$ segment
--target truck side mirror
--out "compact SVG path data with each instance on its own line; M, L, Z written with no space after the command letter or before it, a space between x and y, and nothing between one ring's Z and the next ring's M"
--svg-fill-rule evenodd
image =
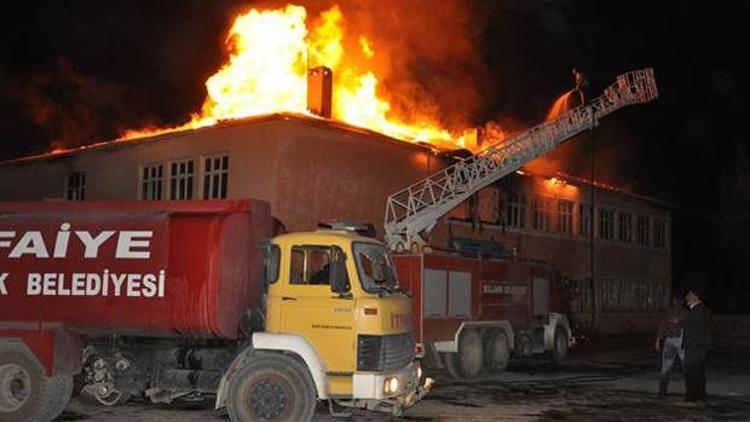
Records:
M332 292L339 294L345 294L349 292L351 286L350 285L344 259L336 259L331 262L330 267L330 283Z

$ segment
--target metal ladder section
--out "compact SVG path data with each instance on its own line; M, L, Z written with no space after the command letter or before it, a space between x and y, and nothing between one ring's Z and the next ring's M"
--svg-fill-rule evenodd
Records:
M518 169L530 161L554 150L563 142L584 131L595 127L601 118L624 106L652 101L658 96L653 69L647 68L618 75L616 82L605 89L604 94L586 104L570 110L549 121L501 140L489 140L491 145L470 158L456 163L390 196L387 201L384 227L386 243L392 251L399 252L424 245L430 232L442 216L480 190Z

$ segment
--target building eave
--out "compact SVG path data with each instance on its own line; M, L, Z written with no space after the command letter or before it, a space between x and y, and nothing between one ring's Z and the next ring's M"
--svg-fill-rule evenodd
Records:
M446 152L441 149L425 143L416 143L397 139L369 129L355 126L346 123L299 113L280 112L276 113L220 121L214 125L197 128L177 130L143 137L103 141L55 152L47 152L8 160L0 161L0 167L26 164L41 161L53 161L85 153L106 151L143 143L161 141L181 138L187 135L209 131L221 130L238 126L259 124L276 121L287 121L364 135L380 142L384 142L407 148L411 148L422 151L435 153Z

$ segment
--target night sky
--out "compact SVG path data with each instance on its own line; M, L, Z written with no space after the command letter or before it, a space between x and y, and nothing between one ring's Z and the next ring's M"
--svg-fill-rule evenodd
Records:
M466 66L463 76L471 79L482 96L468 114L473 125L498 118L502 124L531 125L540 121L555 98L571 86L571 68L582 68L589 76L594 97L620 72L648 66L654 67L661 97L654 103L632 107L606 118L598 129L578 137L555 156L562 172L590 176L589 142L595 142L595 176L605 181L671 202L673 209L673 281L676 287L703 282L708 288L708 301L716 311L750 312L750 285L746 272L750 249L744 244L750 237L750 147L744 127L750 109L742 64L750 63L750 49L741 38L750 19L750 2L624 1L465 1L470 24L462 23L462 30L476 50L479 66ZM180 124L201 105L205 95L204 82L226 59L222 43L233 15L255 2L229 0L115 1L31 1L2 11L0 29L0 160L47 150L53 145L74 145L115 138L122 129L152 125ZM427 57L402 62L405 71L421 75L429 89L449 89L456 70ZM427 19L441 1L404 2L400 3L424 9L424 17L393 10L396 22L408 27L414 20ZM306 1L315 8L330 5L328 1Z

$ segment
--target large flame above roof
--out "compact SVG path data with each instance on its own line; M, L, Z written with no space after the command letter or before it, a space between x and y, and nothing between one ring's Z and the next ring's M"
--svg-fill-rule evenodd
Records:
M206 81L207 96L200 111L191 116L191 120L183 126L174 128L153 128L124 132L123 137L130 138L212 125L221 120L242 118L255 115L283 112L307 113L306 100L307 68L323 65L334 71L333 95L333 119L382 133L399 139L416 142L427 142L444 147L464 147L462 137L455 137L441 125L438 119L415 106L408 112L408 116L401 116L391 107L389 94L376 74L374 62L378 57L377 45L364 34L347 34L344 17L339 7L334 6L310 21L303 6L289 5L283 8L270 10L252 9L236 17L226 39L229 55L225 65ZM345 44L346 35L354 39L355 43ZM357 47L345 52L345 45Z

